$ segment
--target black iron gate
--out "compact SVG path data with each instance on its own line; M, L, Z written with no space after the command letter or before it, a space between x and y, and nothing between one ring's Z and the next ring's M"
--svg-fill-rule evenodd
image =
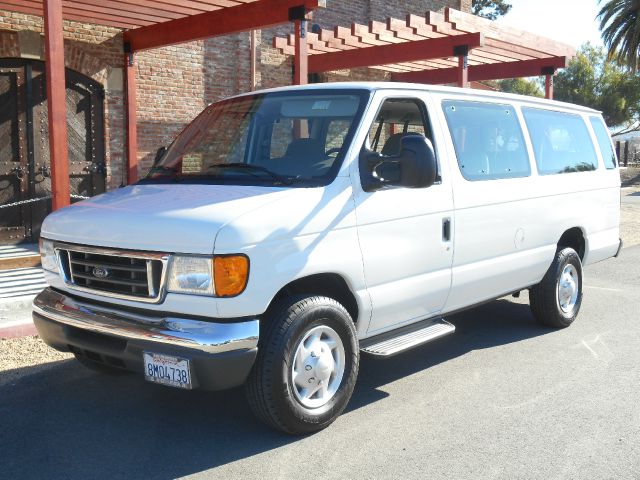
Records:
M51 193L47 103L44 62L21 59L0 59L0 244L37 240L43 219L51 210ZM103 90L102 86L91 79L74 71L66 69L66 98L68 133L69 172L72 196L91 196L105 191Z

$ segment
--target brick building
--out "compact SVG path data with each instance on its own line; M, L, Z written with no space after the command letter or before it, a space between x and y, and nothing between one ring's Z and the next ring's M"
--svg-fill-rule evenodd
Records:
M253 89L292 84L292 60L272 48L272 37L292 32L292 26L288 24L255 32L255 86L251 83L251 33L247 32L145 51L136 55L138 153L140 171L148 168L158 147L168 144L176 134L208 104L225 97ZM125 135L123 77L123 49L122 30L112 27L64 20L65 58L67 73L67 99L68 113L70 170L72 193L92 194L121 185L125 180ZM40 195L46 194L48 150L46 107L42 91L44 83L43 17L0 10L0 204L10 203L18 188L10 186L10 176L25 173L1 170L10 164L11 157L21 154L31 144L35 150L35 179L31 179ZM310 24L325 28L372 20L384 21L389 16L403 18L409 13L423 14L428 10L441 10L447 6L464 11L470 11L471 0L405 0L398 2L383 0L329 1L327 7L316 11ZM320 80L385 80L384 71L361 69L325 74ZM43 204L40 212L28 212L32 223L37 224L50 208ZM22 116L25 102L33 104L32 118ZM21 223L15 210L7 223ZM70 74L75 79L70 87ZM31 84L24 80L28 74ZM31 96L25 100L27 90Z

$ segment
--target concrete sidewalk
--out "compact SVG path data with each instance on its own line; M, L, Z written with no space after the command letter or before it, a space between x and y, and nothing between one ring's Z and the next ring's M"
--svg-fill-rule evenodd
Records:
M33 298L46 286L43 269L39 268L20 268L9 270L0 270L0 338L8 338L35 334L35 328L32 323L31 310Z

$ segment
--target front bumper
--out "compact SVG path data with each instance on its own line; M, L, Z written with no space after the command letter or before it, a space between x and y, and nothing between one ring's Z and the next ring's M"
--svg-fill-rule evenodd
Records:
M237 386L243 383L252 367L257 351L259 331L259 319L238 322L220 323L165 316L147 316L78 300L48 287L34 299L33 310L34 323L42 339L49 345L61 351L68 351L85 356L100 363L143 373L143 351L189 358L192 368L192 382L194 387L209 390L219 390Z

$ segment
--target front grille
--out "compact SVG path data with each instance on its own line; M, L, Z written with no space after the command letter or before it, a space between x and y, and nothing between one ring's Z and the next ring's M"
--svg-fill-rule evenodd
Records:
M82 289L128 298L150 300L155 300L159 298L164 270L164 263L160 256L152 254L137 254L132 252L102 249L92 250L86 247L63 246L57 249L66 282Z

